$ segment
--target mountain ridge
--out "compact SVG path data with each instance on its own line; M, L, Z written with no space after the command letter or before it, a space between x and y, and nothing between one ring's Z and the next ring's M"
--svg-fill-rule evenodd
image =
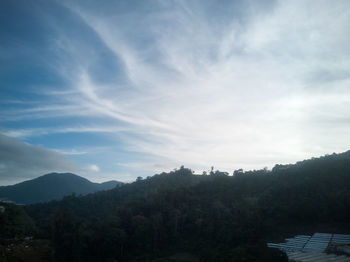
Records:
M36 178L18 183L13 185L5 186L0 186L0 199L7 201L14 202L18 204L30 204L62 199L63 197L74 193L78 195L85 195L87 194L111 189L123 183L115 180L99 183L94 183L85 178L72 173L58 173L54 172L40 176Z
M183 166L171 172L158 174L144 179L139 178L135 182L109 190L83 196L72 195L61 200L21 207L34 222L33 230L37 239L43 239L49 243L58 261L169 261L166 257L171 258L186 252L197 258L192 261L215 261L219 262L238 261L255 261L283 262L288 261L284 253L272 253L265 243L282 239L292 236L317 232L331 232L339 234L350 234L350 151L344 153L327 155L300 161L294 164L276 165L272 170L264 169L250 171L236 170L233 175L217 170L195 176L191 170ZM16 236L19 227L13 227L12 219L8 219L3 231L9 235Z
M69 197L62 200L39 205L30 205L25 207L26 212L36 222L43 237L49 239L62 261L75 261L78 253L82 261L169 261L148 259L188 252L198 257L200 261L216 261L220 262L239 261L249 255L250 259L244 260L253 262L260 261L284 261L279 254L268 256L269 249L264 245L259 244L286 237L315 232L330 232L344 234L350 234L350 151L338 154L332 154L300 161L293 164L277 165L271 170L265 169L249 171L237 170L233 175L217 170L195 176L191 170L183 166L168 173L164 172L145 179L138 179L134 182L115 189L79 197ZM255 250L261 250L261 254L257 254Z

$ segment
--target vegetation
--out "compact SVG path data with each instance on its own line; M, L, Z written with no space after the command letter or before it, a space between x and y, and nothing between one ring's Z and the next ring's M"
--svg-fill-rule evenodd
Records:
M173 172L160 174L146 179L138 178L136 182L111 190L78 197L72 195L60 201L26 206L26 210L36 223L37 229L35 238L48 240L52 244L56 261L223 261L287 261L286 256L280 251L266 248L266 241L290 234L303 233L317 229L342 233L350 230L350 152L303 161L293 165L277 165L270 171L266 169L246 172L237 169L232 177L226 173L212 170L208 175L194 175L191 170L183 167Z
M5 239L14 238L22 238L29 235L33 235L34 231L34 223L21 206L13 205L15 204L4 203L0 202L0 241Z
M23 208L23 207L12 204L0 202L0 262L11 261L11 262L22 261L31 261L35 262L46 261L53 261L53 250L48 240L33 240L31 236L35 233L35 228L33 220L27 215Z

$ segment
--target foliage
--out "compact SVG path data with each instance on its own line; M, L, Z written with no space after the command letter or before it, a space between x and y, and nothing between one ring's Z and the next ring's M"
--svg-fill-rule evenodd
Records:
M38 231L37 237L49 239L53 242L57 261L107 261L115 259L119 261L136 261L136 258L145 257L144 261L150 261L158 257L164 257L180 252L187 252L197 255L201 261L285 261L285 257L259 244L276 235L286 234L286 229L296 226L308 226L318 224L333 224L342 223L344 229L349 228L350 214L350 152L337 155L332 155L300 162L294 165L277 165L270 172L266 169L245 172L238 170L231 176L219 171L211 171L209 175L194 175L190 169L182 167L178 170L144 179L139 179L135 182L109 191L101 192L82 197L72 196L45 204L27 206L26 210L37 221Z
M2 241L0 244L0 261L3 262L24 262L22 261L29 262L54 262L53 251L49 241L41 240L26 240L22 239L20 240L9 240L5 243Z
M0 206L2 207L2 212L0 212L0 239L18 238L22 238L26 236L34 234L34 223L21 206L18 206L13 204L0 202Z
M221 262L287 262L288 258L286 254L276 249L267 248L265 245L258 244L254 245L243 245L230 249L218 250L214 248L205 250L201 256L201 261L206 262L210 262L214 261Z

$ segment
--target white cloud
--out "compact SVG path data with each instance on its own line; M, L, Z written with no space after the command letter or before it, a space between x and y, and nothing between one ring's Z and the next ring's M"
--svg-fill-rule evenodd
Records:
M125 132L131 129L126 127L110 126L73 126L71 127L58 127L36 128L13 129L0 129L0 134L2 134L10 137L21 138L40 136L49 134L70 133L111 133L115 134L121 132Z
M95 172L99 172L100 170L100 169L97 165L93 164L91 164L90 166L89 164L89 169Z
M78 150L73 148L73 149L68 150L56 149L51 149L61 154L66 155L84 155L88 153L87 151Z
M158 163L166 163L167 167L183 164L197 169L212 166L228 170L239 168L260 168L278 163L292 162L308 157L347 150L349 146L350 110L350 56L348 26L350 22L350 5L348 1L291 1L278 1L274 7L261 13L259 8L254 8L254 1L244 20L232 17L231 21L220 27L210 22L201 5L177 4L166 6L156 12L138 14L139 20L132 20L128 13L123 15L109 14L99 15L93 10L69 5L70 9L79 16L101 41L123 65L127 84L113 83L99 83L93 79L91 68L96 59L96 52L92 52L86 59L85 50L95 50L95 46L89 46L89 42L81 42L62 36L61 48L69 54L72 60L62 64L62 76L72 84L72 91L58 95L58 99L66 104L57 108L53 105L28 112L28 116L39 113L101 118L110 120L110 127L83 126L57 129L9 130L6 134L18 137L22 137L49 132L97 132L122 133L126 150L152 155L151 163L125 163L136 167L140 165L150 167ZM135 42L135 35L139 36L139 40ZM125 30L132 27L133 31Z
M131 47L128 36L114 26L119 17L100 18L81 9L76 10L114 53L123 60L132 83L130 92L114 95L115 86L100 86L92 81L87 73L83 72L76 87L88 100L95 111L133 125L135 132L143 134L143 138L128 140L130 150L156 155L168 159L176 165L183 163L190 165L206 166L213 164L222 168L232 168L237 167L256 168L280 162L291 162L306 157L347 149L349 145L343 142L349 140L342 130L349 127L346 121L339 130L330 130L337 140L327 138L318 128L316 116L328 123L339 112L348 117L350 93L344 88L350 83L349 78L335 79L335 83L326 83L328 91L319 91L320 83L306 82L307 76L321 67L330 70L349 70L348 48L343 42L350 39L346 35L349 18L348 3L343 1L335 3L323 2L280 1L269 15L252 17L250 23L243 26L233 20L230 26L216 30L202 17L191 11L183 12L182 7L172 6L165 15L143 17L150 32L154 36L152 54ZM146 55L155 55L161 62L161 66L148 60ZM326 105L332 106L333 115L324 109ZM172 78L169 70L175 72Z

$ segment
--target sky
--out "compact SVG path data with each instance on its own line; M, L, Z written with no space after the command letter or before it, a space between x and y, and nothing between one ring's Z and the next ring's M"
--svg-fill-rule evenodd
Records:
M110 180L131 181L140 176L144 177L183 166L199 172L213 168L229 172L241 168L249 170L296 162L308 158L350 150L350 2L346 0L236 0L229 1L195 0L184 1L156 0L79 1L75 0L1 0L0 5L0 185L11 184L51 172L72 172L97 182Z

